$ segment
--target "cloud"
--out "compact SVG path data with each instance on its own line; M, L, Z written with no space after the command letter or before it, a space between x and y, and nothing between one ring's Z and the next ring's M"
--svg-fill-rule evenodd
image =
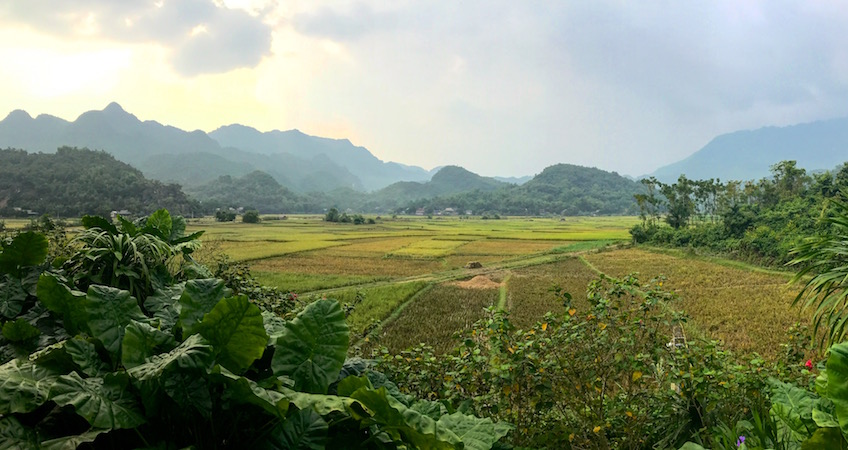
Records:
M264 22L261 15L253 15L243 9L231 9L210 0L167 0L153 1L69 0L58 2L47 0L29 0L25 2L10 2L4 7L0 7L0 18L26 24L42 32L69 38L96 38L128 43L155 43L170 50L172 66L181 74L191 76L203 73L218 73L237 68L256 66L270 52L272 28Z

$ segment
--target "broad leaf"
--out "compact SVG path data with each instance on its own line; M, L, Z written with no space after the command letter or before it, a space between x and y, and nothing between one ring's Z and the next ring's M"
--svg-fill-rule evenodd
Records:
M158 231L159 237L167 241L171 235L172 225L172 219L170 213L165 209L160 209L149 216L147 220L146 227L152 228Z
M326 416L334 412L348 413L353 412L360 417L367 416L367 412L363 410L361 405L355 400L350 398L331 395L319 394L314 394L299 392L286 388L281 388L281 392L299 409L312 409L322 416Z
M121 347L121 356L123 365L127 368L131 368L145 363L147 358L171 349L176 346L176 342L172 335L155 328L146 323L140 322L134 320L127 325Z
M36 450L40 449L38 434L32 429L26 427L22 424L14 416L0 417L0 450Z
M239 374L243 372L257 359L261 357L268 342L268 336L265 331L261 310L250 302L245 295L222 299L203 319L199 326L199 333L213 344L218 355L218 361L222 366L235 373Z
M186 337L196 332L195 327L196 323L200 321L204 315L211 311L218 302L226 296L230 296L231 290L226 288L223 280L215 279L200 279L196 280L191 280L186 283L185 288L179 300L181 308L180 313L180 321L183 331L183 337Z
M106 219L102 217L98 216L84 215L81 220L81 223L85 229L98 228L113 235L119 234L116 226Z
M226 386L225 397L236 403L243 404L250 404L258 406L267 412L281 419L284 419L289 406L289 401L285 395L279 392L261 387L255 382L247 378L233 374L219 365L212 372L223 378L224 382Z
M195 372L178 372L165 375L162 385L165 392L182 408L190 407L207 419L211 417L213 404L209 386L205 377L199 375Z
M826 388L827 396L834 404L834 411L843 434L848 435L848 342L833 345L830 349L830 353L826 364L827 382Z
M111 355L113 361L118 361L120 349L126 326L134 320L141 320L146 318L142 313L135 298L131 296L129 292L112 287L96 285L89 287L86 299L86 308L87 326L92 336L99 340Z
M681 446L679 450L708 450L698 444L690 442L686 442L683 446Z
M276 348L272 362L272 369L275 375L285 375L293 379L297 390L313 393L326 393L331 382L335 381L344 362L349 342L349 333L344 314L337 301L322 299L309 304L296 318L285 324L285 329L276 341Z
M273 429L265 441L260 444L258 448L272 450L294 449L301 450L323 450L326 446L329 426L326 421L312 409L306 410L297 410Z
M138 229L134 223L130 221L119 215L117 215L118 222L120 223L122 232L131 235L129 236L134 236L138 234Z
M848 449L848 445L839 428L819 428L812 436L811 438L801 444L801 450L821 450L825 449L830 450L844 450Z
M2 336L14 343L22 342L37 337L42 333L37 328L21 318L16 320L5 323L2 328Z
M462 443L460 439L452 430L438 426L436 421L429 417L407 407L392 397L388 395L385 388L374 390L364 388L352 393L351 398L357 400L371 413L373 421L381 425L381 430L385 431L397 439L399 438L417 448L444 449L453 449Z
M187 369L207 371L212 367L213 348L201 335L193 335L171 351L167 353L153 356L144 364L128 369L127 373L133 378L142 382L152 381L160 377L166 370Z
M110 430L100 429L91 429L83 433L77 435L69 436L48 440L41 443L41 450L74 450L81 446L82 444L94 442L97 437Z
M810 437L817 427L812 416L816 400L813 394L796 386L770 378L769 383L771 387L771 413L791 434L795 440L802 441Z
M339 396L348 397L361 388L372 389L373 388L369 380L366 376L349 376L344 378L338 383L337 392Z
M179 300L185 288L185 283L181 283L157 289L153 293L145 299L143 307L150 314L152 314L154 319L159 319L161 330L172 330L177 323L179 319L181 307Z
M454 432L462 441L465 449L474 450L489 450L494 444L508 433L514 427L504 423L493 423L491 419L487 418L483 419L457 412L452 414L440 417L437 423L438 426L447 428Z
M14 237L8 245L0 241L0 273L10 273L17 272L17 268L28 266L34 266L42 264L47 256L48 252L48 243L47 239L43 234L34 232L23 232Z
M78 368L80 372L90 377L100 374L104 369L108 369L100 357L94 344L86 340L79 336L65 341L64 350Z
M52 371L28 361L13 360L0 367L0 414L23 413L32 411L47 401L51 386L56 382L57 377Z
M42 274L38 281L37 288L37 294L39 301L51 311L62 317L66 329L72 334L76 334L82 331L87 331L85 308L85 294L81 292L72 290L58 279L56 276L48 274Z
M269 311L262 311L263 322L264 324L265 330L271 340L275 341L277 337L281 335L285 328L285 321L277 315Z
M76 372L59 377L50 389L50 399L60 406L72 405L78 414L84 418L95 428L108 429L115 429L134 428L145 422L140 406L135 396L127 390L128 378L125 374L113 376L109 375L105 378L92 378L82 379Z
M0 315L10 319L17 317L22 311L27 299L27 293L22 286L22 282L19 278L8 275L0 274Z
M186 228L186 221L184 217L180 216L171 216L171 229L169 234L167 237L168 242L173 244L175 240L184 237Z

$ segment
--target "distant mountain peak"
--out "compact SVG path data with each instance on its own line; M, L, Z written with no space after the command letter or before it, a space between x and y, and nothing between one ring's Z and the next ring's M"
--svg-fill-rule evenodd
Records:
M108 104L103 110L103 112L112 114L117 113L122 113L126 114L127 113L121 106L121 105L116 102L113 101Z
M27 112L21 109L17 109L10 112L4 120L31 120L32 116Z

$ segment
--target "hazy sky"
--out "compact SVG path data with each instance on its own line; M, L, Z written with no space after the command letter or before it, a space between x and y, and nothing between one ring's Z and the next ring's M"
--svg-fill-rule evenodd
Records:
M0 0L0 117L16 108L73 119L86 110L101 109L114 100L143 120L153 120L186 129L210 131L224 124L241 123L263 130L296 128L309 134L349 139L383 159L424 166L458 164L483 175L530 175L558 161L586 165L638 176L693 153L719 133L770 125L784 125L848 115L848 3L803 1L516 1L441 1L61 0Z

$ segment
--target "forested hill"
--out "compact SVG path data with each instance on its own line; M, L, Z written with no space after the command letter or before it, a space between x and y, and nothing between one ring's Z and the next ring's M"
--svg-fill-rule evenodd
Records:
M374 193L369 200L376 205L385 208L397 208L415 200L428 199L441 196L456 195L477 190L484 191L491 191L508 186L508 184L492 178L484 177L457 166L445 166L435 173L430 181L422 183L418 182L401 182L395 183Z
M193 196L202 201L205 209L210 210L217 208L242 207L246 209L257 209L264 213L297 212L314 212L312 211L304 211L302 207L302 198L281 185L271 176L261 171L255 171L240 177L222 176L217 179L202 186L185 189Z
M12 216L25 214L27 210L63 217L78 217L86 214L109 215L111 211L127 210L134 214L147 214L163 207L178 214L189 214L194 211L196 203L189 200L178 185L146 179L140 171L101 151L63 147L53 154L35 153L10 149L0 150L0 216Z
M558 214L567 215L599 215L634 214L633 195L640 191L640 185L614 172L607 172L599 169L567 164L558 164L549 167L522 185L506 185L502 188L488 191L478 190L466 193L410 202L409 209L422 207L428 210L435 210L451 207L460 211L471 210L475 212L489 211L512 215Z

